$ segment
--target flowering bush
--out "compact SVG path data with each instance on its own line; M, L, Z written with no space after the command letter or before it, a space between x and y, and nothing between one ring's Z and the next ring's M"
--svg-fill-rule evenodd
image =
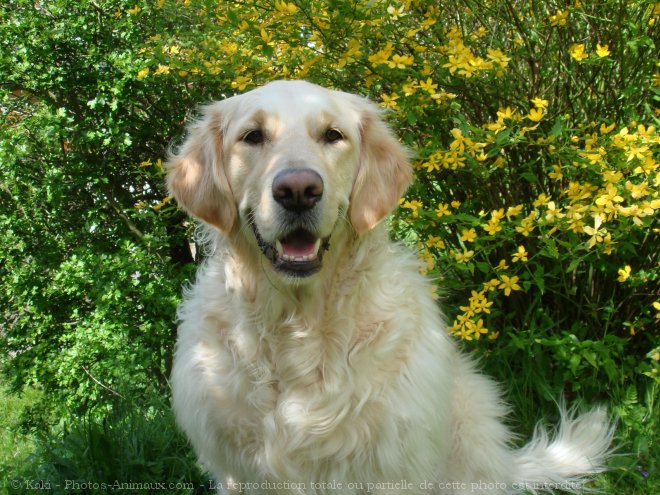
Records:
M416 1L370 3L258 1L248 5L241 2L159 2L153 9L170 9L172 17L192 16L199 29L159 34L146 41L137 80L170 76L180 84L196 86L211 78L225 81L226 95L247 90L275 78L301 78L363 94L379 101L416 154L417 184L408 192L392 222L397 236L416 246L429 274L437 278L444 298L451 302L452 333L486 350L510 339L522 347L535 343L551 350L573 341L561 382L570 377L575 390L586 385L575 379L588 370L614 380L619 374L618 360L637 355L636 370L657 381L657 339L658 311L657 212L660 208L657 119L652 103L657 100L660 81L652 54L654 30L660 13L658 5L638 1L622 9L616 2L585 6L579 1L558 9L553 2L461 2L457 5ZM115 15L134 16L149 15L136 5ZM622 352L596 346L605 339L617 341Z
M660 172L657 162L660 139L656 129L659 79L653 37L660 12L657 4L641 2L572 3L507 1L407 2L260 1L252 2L160 2L157 8L171 9L175 18L183 7L200 27L194 32L169 32L146 41L143 66L135 74L139 80L167 76L192 87L210 79L225 81L226 95L244 91L276 78L301 78L371 97L384 107L403 141L416 152L417 180L391 221L395 235L417 249L427 273L438 281L438 292L449 312L450 331L475 350L490 355L486 365L509 368L520 389L548 401L560 391L598 397L616 382L622 395L634 393L638 385L657 394L659 346L658 223Z

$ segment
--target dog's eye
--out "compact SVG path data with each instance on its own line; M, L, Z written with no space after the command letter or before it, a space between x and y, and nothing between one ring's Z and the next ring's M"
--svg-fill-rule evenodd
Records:
M324 135L324 139L326 142L331 144L340 141L344 139L344 135L338 130L333 128L331 128L326 131Z
M265 138L263 131L259 130L260 129L257 129L246 132L242 137L242 141L247 143L251 145L256 145L260 144L264 142Z

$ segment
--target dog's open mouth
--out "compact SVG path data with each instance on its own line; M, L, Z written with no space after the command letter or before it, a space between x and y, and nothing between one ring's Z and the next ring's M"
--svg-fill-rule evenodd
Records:
M270 260L276 270L297 277L305 277L316 273L321 267L323 254L329 247L329 238L322 239L306 229L300 228L293 231L278 239L272 244L264 241L253 222L250 222L258 244L265 257Z
M316 237L311 233L303 229L298 229L280 240L275 240L275 246L280 259L287 262L293 262L297 263L313 261L318 259L319 249L321 245L321 239Z

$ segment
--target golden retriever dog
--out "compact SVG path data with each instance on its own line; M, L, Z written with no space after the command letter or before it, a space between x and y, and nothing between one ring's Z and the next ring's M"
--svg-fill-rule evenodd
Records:
M222 492L295 494L330 493L354 494L507 493L561 489L578 492L586 476L602 470L612 433L606 412L601 407L579 416L562 410L562 420L552 439L539 427L532 441L519 450L511 446L512 435L504 424L507 411L494 382L478 372L472 360L459 353L415 256L390 239L381 221L393 210L413 177L408 153L381 119L377 106L360 97L299 81L278 81L205 107L201 118L189 127L187 139L167 163L168 187L182 208L206 224L210 253L179 309L180 324L171 381L175 416L205 466L213 473Z

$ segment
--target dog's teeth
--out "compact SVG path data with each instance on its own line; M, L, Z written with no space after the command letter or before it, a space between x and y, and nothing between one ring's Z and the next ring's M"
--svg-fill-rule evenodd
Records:
M301 256L293 256L285 254L280 254L281 259L285 261L296 262L302 262L311 261L317 258L317 254L312 254Z
M310 254L297 256L286 254L283 247L282 243L278 240L275 241L275 248L277 252L279 257L284 261L291 262L305 262L314 260L318 257L318 253L320 249L321 243L321 239L316 239L312 252Z

